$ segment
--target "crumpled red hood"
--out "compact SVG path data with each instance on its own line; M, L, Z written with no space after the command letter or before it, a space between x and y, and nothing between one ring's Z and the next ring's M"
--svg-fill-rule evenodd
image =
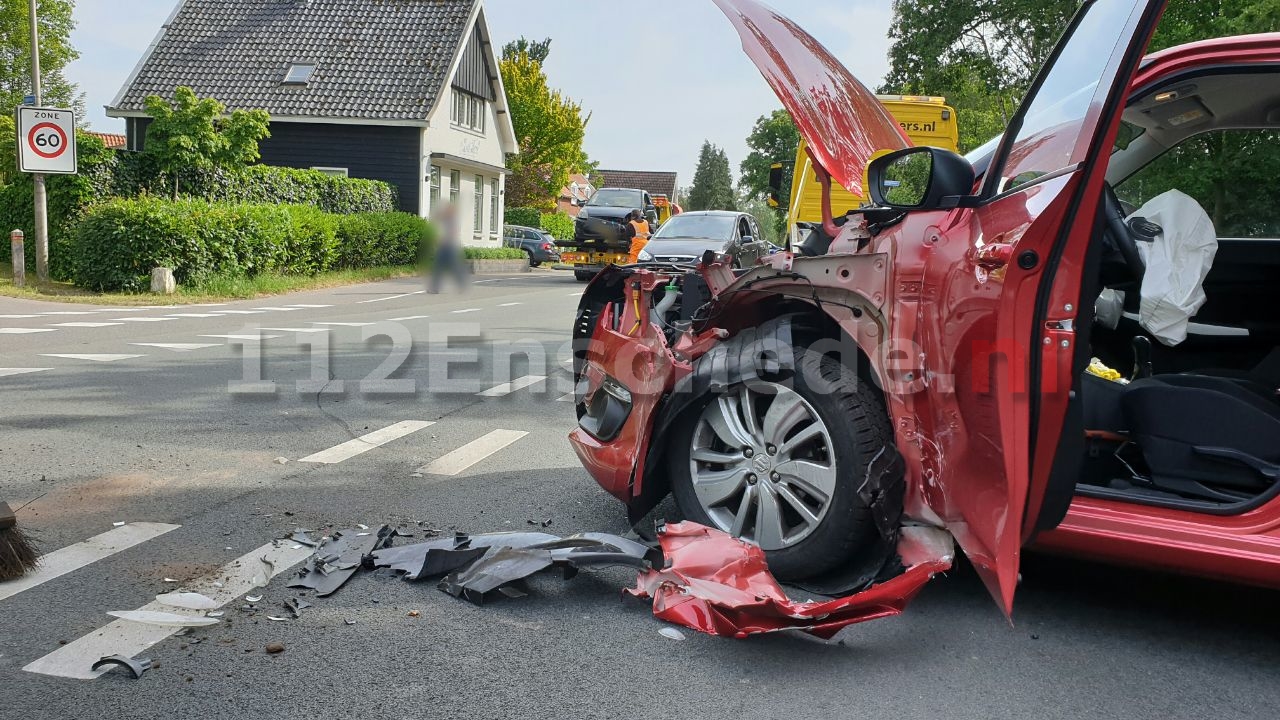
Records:
M713 0L738 30L745 50L794 119L812 154L837 182L853 194L863 196L863 174L871 157L878 151L903 149L912 145L899 125L872 93L849 72L824 46L794 22L755 0Z
M742 638L755 634L796 629L828 640L847 625L899 614L931 577L952 567L953 549L947 533L931 528L904 528L898 550L907 571L894 578L855 595L822 602L797 602L790 599L768 571L763 551L724 532L690 522L666 525L658 537L668 566L664 569L641 572L636 589L626 591L635 597L652 598L655 617L709 634Z

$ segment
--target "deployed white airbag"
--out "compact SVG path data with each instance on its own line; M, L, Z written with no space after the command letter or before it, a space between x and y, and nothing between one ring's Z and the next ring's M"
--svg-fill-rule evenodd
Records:
M1212 266L1218 247L1216 232L1210 217L1193 198L1177 190L1170 190L1152 199L1130 217L1142 217L1164 229L1154 242L1137 242L1138 248L1147 267L1141 290L1140 324L1164 345L1174 346L1186 340L1190 320L1206 302L1203 283Z

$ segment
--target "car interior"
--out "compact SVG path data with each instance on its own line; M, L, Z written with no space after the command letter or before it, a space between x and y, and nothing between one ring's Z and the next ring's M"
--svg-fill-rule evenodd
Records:
M1280 73L1217 71L1213 74L1186 77L1143 92L1126 109L1122 131L1108 168L1099 250L1092 259L1084 306L1097 308L1086 331L1093 360L1080 385L1087 453L1077 493L1218 514L1244 513L1280 494L1280 322L1275 311L1280 305L1280 213L1267 163L1273 158L1280 172ZM1178 305L1177 299L1149 297L1151 288L1179 286L1186 316L1174 338L1154 327L1150 317L1159 303ZM1199 231L1185 227L1167 227L1147 216L1154 207L1165 220L1199 218L1200 245L1170 246ZM1163 212L1177 204L1181 212Z

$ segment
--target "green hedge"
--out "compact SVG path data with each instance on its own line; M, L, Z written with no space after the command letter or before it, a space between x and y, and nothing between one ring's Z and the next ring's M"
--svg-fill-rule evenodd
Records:
M517 225L525 227L539 228L542 216L542 212L536 208L520 207L515 208L507 208L504 215L505 223L509 225Z
M549 233L557 240L568 240L573 238L575 231L575 220L566 213L549 213L540 215L540 228Z
M508 260L527 259L528 256L521 249L502 247L498 248L464 247L465 259L472 260Z
M179 180L179 195L208 201L250 204L290 204L309 205L328 213L349 214L369 212L395 212L399 206L397 189L388 183L366 179L332 176L319 171L260 165L254 165L234 170L215 169L185 173ZM173 179L158 170L153 159L145 153L122 153L113 188L115 195L122 197L149 195L172 197L174 189Z
M142 292L148 290L153 267L172 267L179 283L187 284L214 275L255 275L265 272L308 275L336 269L413 263L421 247L435 239L429 223L415 216L399 213L344 215L329 214L307 205L265 205L212 203L190 199L175 201L152 198L107 201L91 209L78 226L71 249L74 282L79 286L96 291Z
M79 173L75 175L48 175L46 179L50 248L50 274L54 279L68 280L72 274L70 247L76 226L88 206L111 196L117 153L109 149L96 137L83 133L77 133L77 156ZM14 172L11 183L0 188L0 263L11 264L11 251L8 236L12 229L22 229L26 236L25 258L29 273L34 273L36 249L34 218L33 182L30 174Z

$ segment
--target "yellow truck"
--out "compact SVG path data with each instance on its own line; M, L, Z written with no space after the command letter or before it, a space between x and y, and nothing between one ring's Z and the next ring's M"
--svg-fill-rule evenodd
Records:
M928 96L880 95L879 99L916 146L934 146L958 152L959 132L955 110L946 104L945 98ZM799 223L822 223L822 192L805 149L803 138L797 154L788 207L788 234L793 244L801 242ZM832 182L832 208L838 215L861 206L864 199L853 195L837 184ZM783 163L776 163L773 167L770 203L776 207L782 204Z

